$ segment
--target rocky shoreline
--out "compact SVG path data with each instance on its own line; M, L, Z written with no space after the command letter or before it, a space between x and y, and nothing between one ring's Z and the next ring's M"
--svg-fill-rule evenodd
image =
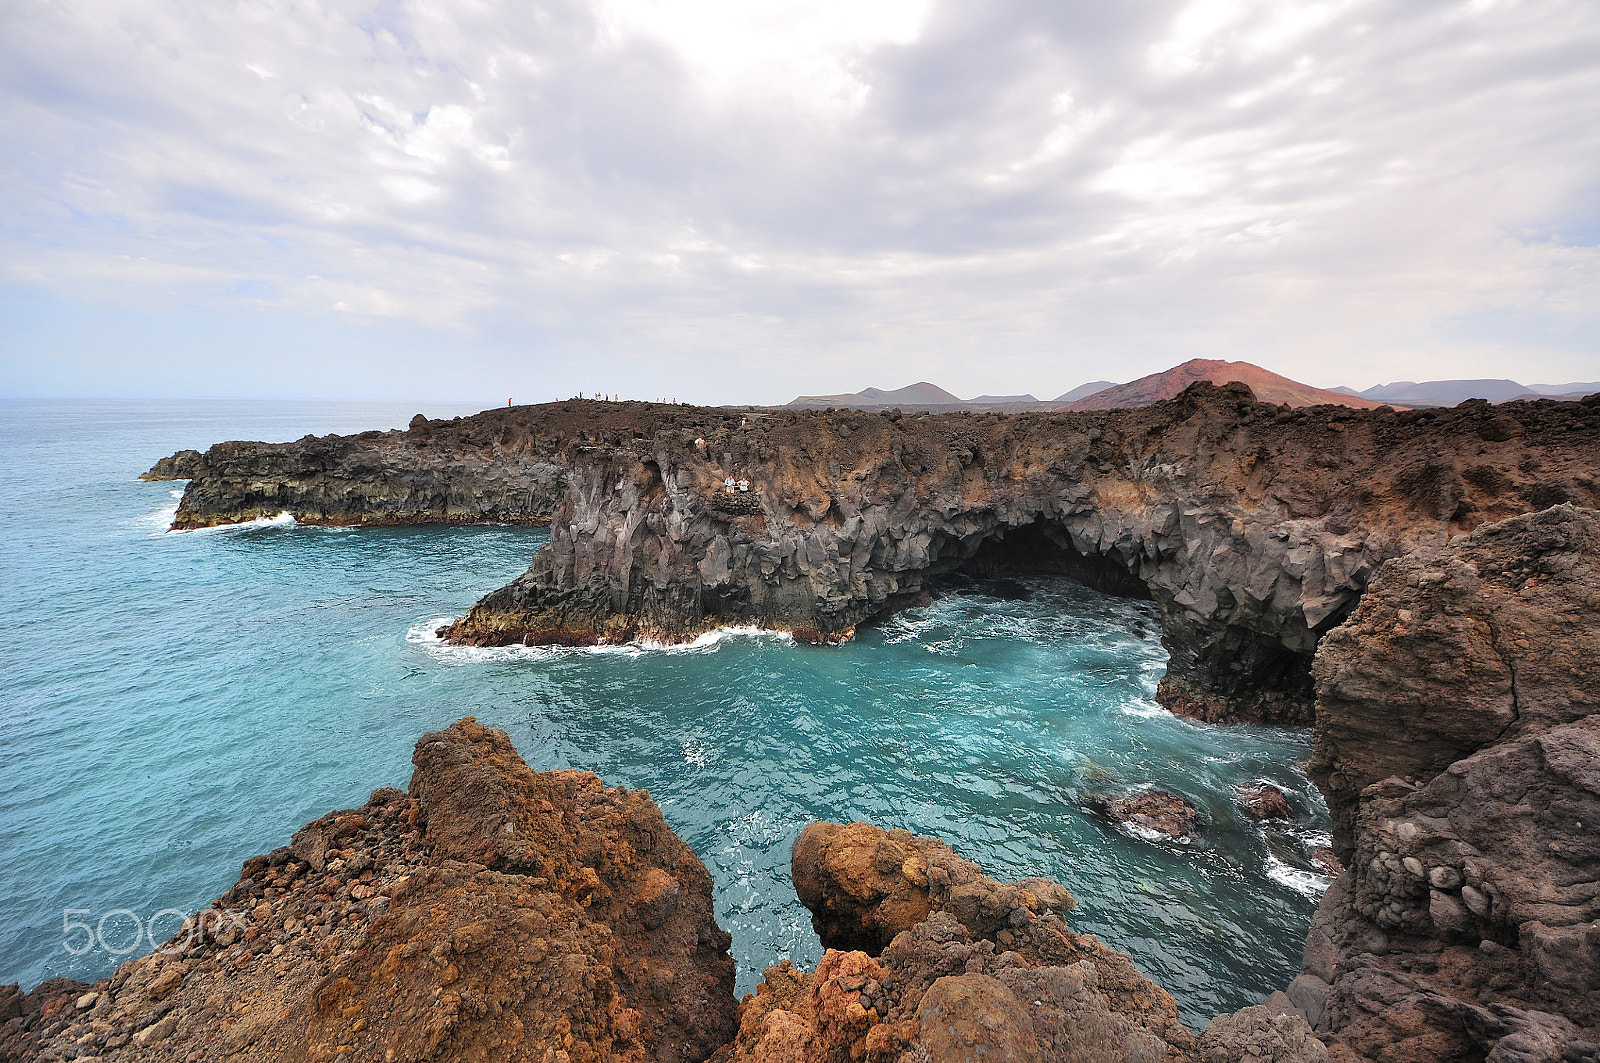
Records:
M164 459L193 473L173 526L182 529L290 513L306 523L549 522L552 539L521 578L485 597L445 634L470 645L683 641L724 625L784 629L814 643L849 639L858 625L921 601L951 577L1062 573L1109 592L1155 599L1170 660L1158 697L1170 709L1208 721L1312 722L1311 661L1318 639L1347 617L1380 564L1393 557L1430 554L1477 525L1564 502L1600 506L1600 402L1465 403L1452 410L1404 411L1257 404L1244 385L1195 384L1177 398L1139 409L1069 414L900 415L894 411L744 411L581 401L497 410L449 422L415 422L409 431L307 439L288 445L222 443L198 457ZM727 494L726 477L749 478L750 492Z
M735 1003L727 937L711 916L711 878L645 794L610 789L584 772L532 773L503 734L467 719L418 741L410 791L378 790L363 809L332 813L304 827L287 846L246 862L240 879L188 933L94 986L58 983L0 994L0 1053L17 1060L567 1060L853 1061L919 1063L965 1060L1211 1061L1257 1059L1291 1063L1595 1063L1600 1054L1600 783L1600 511L1562 505L1477 528L1430 557L1393 559L1380 569L1355 613L1317 649L1314 775L1329 801L1344 869L1322 900L1306 940L1303 974L1263 1003L1217 1019L1197 1035L1181 1024L1172 997L1138 972L1135 960L1069 927L1076 900L1063 885L1038 879L1001 884L936 840L862 824L812 824L793 845L793 884L828 952L813 972L773 966L756 992ZM1171 816L1171 800L1127 814Z
M93 986L57 980L9 999L16 1011L0 1028L0 1059L53 1061L351 1060L402 1063L425 1060L598 1061L949 1061L981 1058L1155 1063L1240 1058L1240 1045L1257 1044L1283 1063L1320 1063L1327 1054L1302 1018L1252 1008L1221 1018L1197 1037L1181 1023L1172 997L1140 974L1130 957L1070 928L1072 893L1048 880L999 883L938 841L862 824L813 824L795 841L793 879L828 950L811 973L779 963L742 1003L735 1000L728 936L711 917L711 878L644 793L607 788L589 772L528 770L504 734L468 718L418 741L409 792L379 789L361 809L333 812L301 828L288 845L245 862L239 881L158 952L125 964Z
M1196 384L1175 399L1139 409L1078 414L909 416L799 412L729 423L710 435L658 432L651 452L575 463L548 544L521 578L484 598L447 633L452 641L476 645L569 640L685 639L722 624L798 629L819 640L847 638L859 624L923 600L951 575L1065 574L1106 591L1156 600L1170 664L1157 696L1169 709L1206 720L1311 723L1311 661L1318 639L1347 617L1380 564L1393 557L1432 553L1479 524L1563 502L1600 506L1600 403L1466 404L1451 411L1359 411L1342 407L1280 408L1255 402L1245 386ZM714 506L725 474L749 478L760 513L732 516Z
M247 866L229 898L269 905L255 940L199 941L194 1017L224 1015L214 981L271 972L300 1002L243 1009L231 1027L324 1039L238 1049L239 1058L1382 1060L1382 1063L1600 1063L1600 403L1466 403L1452 411L1287 410L1255 403L1241 386L1200 386L1147 409L1067 416L897 417L839 412L765 416L613 407L612 434L557 454L565 488L552 510L552 538L527 575L487 597L449 633L458 642L680 638L725 622L792 628L821 642L920 598L944 579L1068 573L1115 593L1144 594L1162 607L1163 639L1172 657L1162 701L1177 710L1214 720L1315 721L1310 772L1328 801L1342 870L1323 898L1304 946L1304 972L1262 1005L1220 1018L1198 1036L1121 954L1068 928L1072 896L1053 882L996 883L934 841L864 825L813 825L796 841L793 877L829 953L814 972L770 968L759 993L731 1003L731 965L716 925L694 918L663 953L706 992L700 1024L659 1025L680 983L652 981L628 961L632 930L620 937L575 914L560 947L588 971L610 965L608 1023L529 1042L530 1018L564 1014L565 998L510 994L498 1012L469 984L454 1000L452 1029L479 1048L397 1041L408 1055L359 1055L355 1033L404 1039L434 998L474 969L451 912L521 927L521 910L585 911L609 890L607 918L642 927L667 893L709 920L709 878L675 836L650 861L606 863L621 849L535 826L558 807L501 735L465 721L420 743L411 795L386 792ZM147 958L99 986L0 993L0 1016L19 1057L195 1059L149 989L168 961ZM1139 800L1106 814L1149 829L1192 830L1178 801ZM399 878L430 883L441 915L396 925ZM731 470L753 479L757 513L715 505ZM560 784L610 808L649 809L581 774ZM423 770L430 742L452 751L449 762L476 765L446 787ZM308 923L269 904L302 884L321 907ZM170 466L196 473L189 492L221 499L206 454ZM259 968L248 944L270 932L274 945L306 953ZM314 1005L337 969L350 983L327 1015ZM578 846L559 874L539 844ZM508 1007L531 1053L505 1048ZM377 829L376 841L347 846L329 832ZM382 965L393 996L351 973ZM515 932L506 948L543 971ZM1271 815L1270 795L1240 794Z

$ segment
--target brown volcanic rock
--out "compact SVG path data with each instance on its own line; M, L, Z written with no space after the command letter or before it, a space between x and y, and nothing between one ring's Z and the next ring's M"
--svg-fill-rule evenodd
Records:
M1600 626L1600 513L1565 505L1479 528L1430 560L1406 558L1386 564L1351 620L1326 638L1317 656L1318 716L1312 771L1329 798L1339 854L1349 868L1324 897L1308 938L1305 973L1287 994L1315 1025L1364 1058L1404 1061L1594 1059L1600 1048L1600 808Z
M1374 409L1384 404L1359 396L1316 388L1269 371L1251 363L1201 359L1194 359L1168 370L1143 377L1128 383L1105 388L1071 403L1067 408L1075 411L1100 410L1143 406L1174 397L1196 381L1220 385L1236 381L1248 386L1260 401L1297 407L1316 405L1340 405L1360 409Z
M1075 902L1061 885L1036 878L1006 884L990 879L939 841L862 824L817 823L802 832L792 855L796 887L828 949L816 972L802 973L785 964L769 969L761 986L741 1004L739 1035L719 1061L913 1061L998 1059L1114 1063L1194 1060L1195 1039L1179 1020L1173 998L1137 971L1129 958L1088 935L1075 935L1061 917ZM841 950L865 942L874 953Z
M703 865L666 824L646 793L606 788L589 772L531 772L503 734L467 719L418 741L411 793L380 789L363 809L331 813L297 832L292 845L246 862L240 882L205 913L200 934L176 936L165 951L121 966L100 998L41 1038L41 1060L112 1051L119 1060L469 1060L670 1061L704 1059L734 1035L736 1018L729 940L712 916L711 881Z
M902 829L887 831L867 823L838 824L819 822L804 828L793 846L791 866L797 897L813 914L813 926L825 947L879 953L898 934L921 923L934 911L948 911L978 937L991 937L1000 930L1046 914L1062 915L1075 909L1076 901L1064 887L1044 879L1026 879L1014 884L1000 884L936 839L918 837Z
M1246 812L1254 819L1261 820L1273 819L1284 820L1292 818L1292 810L1283 791L1271 783L1261 782L1245 787L1240 793L1240 803Z
M638 636L681 641L721 624L752 624L846 638L861 623L917 602L949 575L1066 574L1115 593L1152 597L1158 604L1170 663L1158 697L1174 710L1214 720L1310 721L1310 660L1320 635L1347 616L1377 568L1390 557L1431 552L1478 524L1566 499L1600 505L1600 408L1562 403L1468 404L1446 411L1355 410L1337 405L1295 409L1258 404L1243 385L1195 384L1177 398L1140 409L1064 414L902 416L856 412L775 411L757 416L679 408L636 448L573 455L550 542L520 579L483 599L449 630L452 641L483 645L518 643L540 633L583 632L613 641ZM725 475L748 476L757 513L725 513L716 504Z
M65 978L53 978L42 982L28 993L22 993L17 982L0 986L0 1061L27 1061L37 1057L40 1039L71 1021L78 1011L91 1006L110 984L107 978L93 985Z
M1186 843L1203 829L1203 821L1199 812L1188 800L1164 791L1152 789L1139 791L1110 799L1098 805L1098 810L1114 821L1128 826L1138 833L1159 835L1170 840Z

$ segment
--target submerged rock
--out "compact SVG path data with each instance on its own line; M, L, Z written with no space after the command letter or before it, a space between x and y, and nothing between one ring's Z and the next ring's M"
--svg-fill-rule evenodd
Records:
M346 1060L382 1063L423 1060L701 1061L732 1037L737 1024L729 936L714 923L710 876L645 793L605 788L593 774L573 771L534 773L520 760L506 735L467 719L418 741L410 793L379 789L362 809L331 813L299 830L290 845L246 862L238 883L158 953L124 964L87 1008L62 1013L39 1038L39 1059L64 1059L112 1051L118 1060Z
M1293 814L1286 796L1280 788L1268 782L1258 782L1242 788L1239 793L1240 804L1254 820L1286 820L1292 818Z
M1148 789L1096 802L1093 807L1115 822L1121 823L1135 833L1145 837L1158 837L1186 844L1203 830L1204 822L1200 812L1186 798L1156 789Z

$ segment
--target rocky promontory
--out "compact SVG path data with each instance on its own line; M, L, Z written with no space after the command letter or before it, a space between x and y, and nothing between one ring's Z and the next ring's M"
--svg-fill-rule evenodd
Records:
M232 524L289 513L300 523L330 525L453 523L546 524L565 493L565 470L584 457L607 457L638 444L641 415L653 426L665 408L576 400L540 406L493 409L470 417L436 421L417 414L406 431L370 431L352 435L308 436L290 443L224 442L203 452L182 451L161 460L140 478L148 480L190 480L172 524L175 531Z
M415 418L409 430L311 438L285 444L227 443L166 459L147 475L190 475L173 527L183 529L290 514L305 523L374 524L489 521L551 524L551 540L522 578L483 599L445 633L453 641L477 645L685 640L721 625L756 625L791 631L809 643L848 639L859 624L923 600L951 576L1067 575L1112 592L1157 602L1170 665L1158 696L1169 708L1205 719L1311 722L1311 662L1318 639L1348 616L1376 569L1388 558L1433 552L1480 524L1564 502L1600 505L1600 402L1539 401L1415 411L1259 404L1243 384L1196 383L1179 396L1144 408L1065 413L903 415L897 410L736 410L580 400L495 410L444 422ZM727 479L748 480L748 491L726 491Z
M728 935L714 922L709 872L665 822L648 794L607 787L586 771L532 772L519 758L506 735L468 718L418 741L409 793L379 789L361 809L330 813L296 832L291 844L245 862L239 882L156 953L125 964L109 979L0 1033L18 1059L370 1061L472 1060L661 1063L705 1059L733 1036L737 1021Z
M1159 698L1170 708L1210 720L1253 718L1309 724L1312 699L1311 661L1318 639L1348 616L1378 566L1392 557L1431 553L1482 523L1566 501L1600 505L1600 403L1469 403L1444 412L1275 407L1254 401L1246 386L1201 384L1174 399L1140 409L1063 414L901 416L894 411L774 411L764 417L684 411L630 448L576 455L568 467L568 490L551 519L551 540L523 577L486 597L444 633L454 642L478 645L686 639L717 625L750 624L790 630L810 642L848 638L859 624L920 601L952 575L1065 574L1110 592L1155 599L1170 660ZM748 479L749 493L727 493L726 478Z
M1287 999L1318 1031L1359 1058L1401 1063L1470 1060L1578 1063L1600 1057L1600 726L1600 512L1564 505L1477 528L1432 556L1391 560L1379 571L1353 617L1323 640L1316 659L1317 715L1311 772L1330 802L1338 854L1347 868L1322 900L1306 943L1305 973L1288 988Z

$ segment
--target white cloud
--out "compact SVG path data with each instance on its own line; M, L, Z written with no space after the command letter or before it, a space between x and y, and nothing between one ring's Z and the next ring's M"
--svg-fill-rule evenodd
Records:
M1586 0L1414 5L1400 0L1204 0L1143 6L1104 3L562 0L531 4L256 1L202 10L159 0L11 4L0 15L0 133L6 137L1 243L9 286L77 304L320 328L331 359L350 320L406 322L557 395L597 387L725 401L931 378L959 392L1057 392L1094 376L1129 377L1196 355L1243 357L1324 385L1450 374L1560 379L1600 376L1600 304L1594 244L1600 236L1600 9Z

